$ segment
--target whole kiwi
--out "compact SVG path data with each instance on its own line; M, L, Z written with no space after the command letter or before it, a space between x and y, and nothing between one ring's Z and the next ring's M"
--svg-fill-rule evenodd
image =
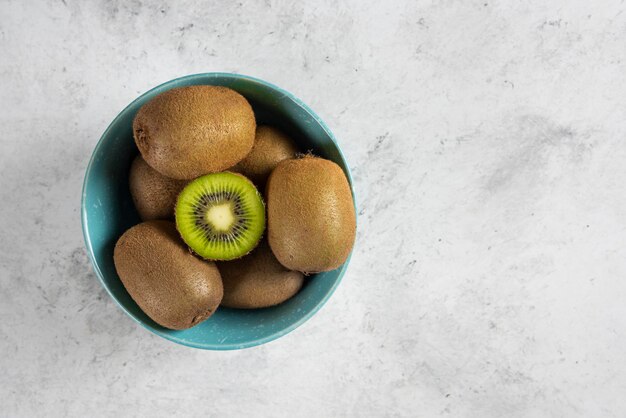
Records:
M136 208L142 220L165 219L173 219L174 215L174 208L177 196L188 182L184 180L178 180L169 178L161 174L149 166L139 154L132 163L129 175L129 185L132 198Z
M333 270L345 262L353 246L356 230L356 218L352 195L346 176L340 167L332 161L312 156L307 156L302 158L282 161L273 171L268 180L266 191L267 195L268 239L272 250L280 263L288 269L306 272L317 272Z
M172 89L158 95L139 109L133 122L133 132L135 141L145 161L153 168L165 176L176 179L193 179L204 174L222 171L238 163L251 151L254 141L256 124L253 110L245 98L238 93L226 87L200 85Z
M189 328L205 320L215 312L223 296L223 288L219 271L214 263L200 260L191 254L178 235L173 222L159 220L152 220L133 226L120 237L114 249L114 262L118 275L129 294L144 312L154 321L164 327L177 330Z
M218 262L217 266L222 278L224 289L224 296L221 304L226 307L248 309L269 307L282 303L296 294L303 285L304 277L301 272L293 271L287 269L281 265L273 254L266 241L264 239L251 254L237 260L225 262Z
M298 150L294 142L286 134L274 127L264 125L257 127L254 145L250 153L241 161L229 170L231 171L238 172L249 178L251 181L260 187L264 186L271 172L281 161L295 157Z

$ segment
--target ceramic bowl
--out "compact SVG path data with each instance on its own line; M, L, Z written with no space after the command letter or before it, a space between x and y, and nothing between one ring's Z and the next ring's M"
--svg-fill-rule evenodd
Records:
M247 98L254 109L258 124L269 124L284 130L296 141L300 148L336 162L344 171L350 183L352 182L348 166L332 133L322 120L305 104L287 91L262 80L242 75L223 73L206 73L182 77L165 83L143 94L126 107L111 123L96 146L86 171L82 196L82 224L86 247L98 277L107 292L130 317L153 333L179 344L203 349L218 350L240 349L258 345L277 339L293 330L313 316L333 294L346 270L349 260L336 270L306 277L304 286L298 294L284 303L274 307L256 310L239 310L220 307L209 319L190 329L179 331L169 330L158 325L143 312L127 293L116 272L113 261L114 245L123 232L140 221L131 199L128 184L129 166L138 152L132 135L132 121L139 108L157 95L172 88L194 85L219 85L234 89Z

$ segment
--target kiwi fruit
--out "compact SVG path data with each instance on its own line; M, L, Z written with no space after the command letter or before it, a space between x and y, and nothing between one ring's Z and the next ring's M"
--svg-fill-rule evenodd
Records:
M184 180L178 180L169 178L161 174L149 166L139 154L132 163L129 175L129 185L132 198L136 208L142 220L167 219L173 219L174 215L174 208L177 196L188 182Z
M333 270L345 262L352 249L356 232L356 218L353 200L349 184L343 170L332 161L312 156L306 156L302 158L282 161L272 172L268 180L266 189L268 220L268 239L272 250L280 263L288 269L309 273Z
M271 126L264 125L257 127L256 132L255 141L252 149L247 156L230 170L236 172L243 174L260 187L264 186L268 177L271 172L281 161L295 157L298 150L293 141L285 134L281 131Z
M263 308L272 306L282 303L296 294L302 286L304 281L304 275L300 272L288 270L279 263L269 247L266 240L262 240L252 253L245 257L236 260L216 263L222 278L224 289L224 295L221 305L227 307L245 309Z
M189 328L205 320L215 312L223 296L223 288L221 278L215 263L201 260L192 255L180 238L172 221L152 220L133 226L120 237L114 248L114 264L122 283L134 301L150 318L163 327L177 330Z
M221 172L202 176L189 183L179 195L175 209L176 226L183 239L192 250L205 259L214 260L231 260L236 259L250 252L258 243L265 229L265 207L262 197L250 180L239 174L228 172Z
M135 141L145 161L153 168L165 176L176 179L192 179L205 174L222 171L238 163L251 151L254 141L256 124L253 110L245 98L227 87L200 85L172 89L160 94L142 106L137 113L133 122L133 133Z

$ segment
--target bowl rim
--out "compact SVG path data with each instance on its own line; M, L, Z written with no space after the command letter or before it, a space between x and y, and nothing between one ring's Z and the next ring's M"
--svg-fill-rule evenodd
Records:
M242 74L223 72L208 72L206 73L196 73L172 79L162 83L146 91L138 96L125 107L117 115L108 125L95 146L85 171L81 196L81 223L83 235L89 258L97 277L102 286L119 307L133 320L149 331L165 339L184 346L207 350L223 351L249 348L265 344L275 340L291 332L307 321L319 311L331 297L342 280L352 255L352 251L342 265L332 286L326 293L312 308L296 321L281 329L266 336L254 339L241 343L201 343L183 338L176 335L158 330L135 317L113 294L105 282L103 274L95 257L89 231L86 206L87 188L88 179L91 172L95 157L102 146L111 129L129 109L145 96L158 91L176 87L177 83L191 79L219 78L220 77L246 81L259 84L267 88L277 91L287 97L315 120L333 142L346 169L345 173L348 180L355 208L355 216L357 216L356 198L353 185L353 181L347 160L333 133L322 119L307 105L293 94L274 84L258 78Z

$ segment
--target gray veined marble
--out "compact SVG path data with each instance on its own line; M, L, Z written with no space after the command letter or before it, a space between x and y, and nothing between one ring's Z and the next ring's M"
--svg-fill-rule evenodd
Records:
M0 1L0 415L11 417L56 416L163 416L620 417L626 415L626 127L626 5L621 1L495 1L299 2L277 1L203 2L202 1ZM324 118L339 139L353 171L360 212L358 242L349 271L334 297L315 317L293 333L268 345L237 352L204 352L175 345L146 332L118 309L99 285L83 249L79 210L83 173L94 145L112 118L137 95L155 85L181 75L207 71L231 71L253 75L278 84L302 98Z

